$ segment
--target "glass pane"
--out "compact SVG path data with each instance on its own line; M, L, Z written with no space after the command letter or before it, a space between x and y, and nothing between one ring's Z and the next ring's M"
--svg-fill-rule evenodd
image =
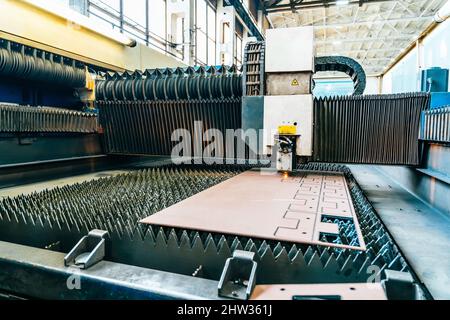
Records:
M166 19L165 0L149 0L149 31L151 36L156 36L160 39L166 39Z
M236 37L236 56L239 61L241 61L242 53L242 39L238 37Z
M216 38L216 13L212 7L208 6L207 19L208 17L208 37L215 41Z
M208 39L208 64L211 65L215 65L216 63L216 48L215 41Z
M96 25L98 25L99 29L106 28L110 28L120 30L120 24L119 19L115 19L109 16L102 11L90 5L89 10L89 16L91 20L95 21Z
M145 14L146 6L146 0L123 0L123 9L124 13L123 13L128 22L129 22L133 25L137 24L145 28L146 24L146 12ZM150 3L152 2L151 0Z
M232 57L229 53L224 52L224 53L221 54L221 59L220 63L222 64L229 65L233 64Z
M314 95L318 97L337 96L342 96L351 95L354 89L354 85L352 80L329 80L315 79L315 87L313 91Z
M207 19L206 14L206 4L205 0L197 0L196 3L196 24L199 29L206 33L207 32L206 23Z
M177 43L183 43L184 27L183 22L184 24L184 21L182 17L177 17L176 24L176 37L174 42Z
M423 49L425 68L438 67L450 69L450 19L444 22L437 27L431 34L424 39L423 44Z
M231 39L231 37L230 36L231 32L230 28L229 23L223 23L223 42L221 43L230 43Z
M112 10L115 14L120 13L120 0L90 0L91 3L96 5L102 8L107 9L110 11Z
M207 60L207 39L206 34L200 31L198 31L197 34L197 60L202 63L206 64Z
M417 49L413 49L410 53L403 58L392 70L392 93L412 92L418 90L418 82L417 59Z

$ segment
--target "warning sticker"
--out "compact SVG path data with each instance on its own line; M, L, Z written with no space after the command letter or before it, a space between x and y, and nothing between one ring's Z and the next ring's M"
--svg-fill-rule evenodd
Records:
M291 86L299 86L299 83L297 79L293 79L291 83Z

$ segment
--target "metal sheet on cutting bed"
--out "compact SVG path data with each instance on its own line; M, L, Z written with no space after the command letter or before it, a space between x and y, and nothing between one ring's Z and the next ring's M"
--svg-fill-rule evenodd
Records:
M291 177L284 177L280 174L270 174L266 171L252 170L238 175L176 204L142 220L141 223L170 227L266 239L299 243L316 244L354 249L365 250L365 246L356 217L347 184L343 175L338 173L327 174L307 172ZM338 224L331 222L322 222L323 217L353 222L358 236L359 246L351 246L323 241L323 235L333 238L339 234Z

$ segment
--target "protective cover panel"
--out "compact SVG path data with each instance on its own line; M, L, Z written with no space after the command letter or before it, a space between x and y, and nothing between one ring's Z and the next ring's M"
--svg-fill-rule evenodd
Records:
M286 177L268 170L251 170L238 175L142 220L141 222L154 225L251 237L299 243L317 244L365 250L364 242L357 221L347 185L344 176L338 173L333 174L302 173L297 176ZM352 221L359 240L356 245L346 245L339 241L339 221Z
M330 97L315 99L314 104L314 150L313 155L314 161L320 162L401 165L419 165L421 158L419 139L419 130L422 111L429 109L430 97L429 93L403 93L405 94L382 95L370 95L339 97Z

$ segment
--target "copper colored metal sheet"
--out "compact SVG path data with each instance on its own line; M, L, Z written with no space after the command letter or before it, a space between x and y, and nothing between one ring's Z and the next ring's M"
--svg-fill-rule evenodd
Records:
M291 300L295 297L298 299L327 299L350 300L388 300L382 286L378 283L358 283L356 284L327 284L275 285L258 285L256 286L250 299L253 300Z
M269 174L265 171L249 170L146 218L140 222L148 224L250 237L300 243L315 244L365 250L364 242L357 221L347 185L344 176L340 174L327 174L305 173L300 176L285 177L280 174ZM320 236L324 234L335 235L339 233L338 224L321 222L323 215L352 220L354 224L359 237L359 246L349 246L320 241Z

